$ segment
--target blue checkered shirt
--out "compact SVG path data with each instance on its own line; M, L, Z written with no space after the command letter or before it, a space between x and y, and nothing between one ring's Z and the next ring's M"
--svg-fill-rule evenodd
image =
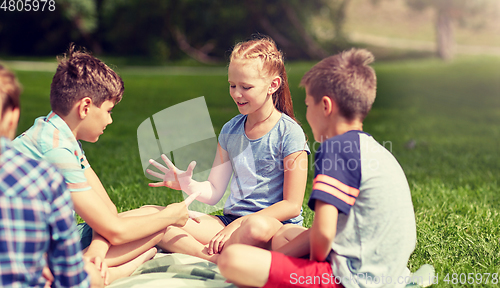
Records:
M90 287L89 278L84 269L78 234L73 215L71 197L61 174L47 162L30 159L14 149L6 138L0 138L0 287L43 287L45 283L42 273L43 268L48 265L54 277L53 287Z

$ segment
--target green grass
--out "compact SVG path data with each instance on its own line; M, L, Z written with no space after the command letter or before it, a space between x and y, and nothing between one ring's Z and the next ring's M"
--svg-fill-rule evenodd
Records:
M413 271L426 262L434 265L439 276L439 284L433 287L455 286L444 282L445 274L452 273L498 273L500 265L500 203L498 177L500 173L499 149L500 137L500 58L475 57L458 59L453 63L443 63L436 60L407 61L375 64L378 77L378 95L372 111L365 121L364 129L391 150L404 169L411 188L417 224L418 243L409 261L409 267ZM196 97L205 96L215 131L218 135L223 124L238 113L228 93L227 77L223 68L213 68L214 74L208 76L205 69L200 75L180 71L178 76L173 70L150 69L137 70L118 67L126 86L124 100L115 107L113 115L114 123L108 127L97 144L83 143L87 157L119 210L124 211L146 204L166 205L183 199L180 193L159 188L154 189L147 186L148 181L142 173L136 137L136 129L144 119L165 108ZM52 73L32 72L17 72L25 88L22 100L22 116L18 133L28 128L36 117L49 112L49 90ZM297 87L301 77L314 63L293 63L287 66L296 113L311 141L313 137L305 118L304 91ZM314 214L304 205L305 226L310 226ZM310 170L305 202L309 196L313 171ZM410 141L415 144L413 148L407 148Z

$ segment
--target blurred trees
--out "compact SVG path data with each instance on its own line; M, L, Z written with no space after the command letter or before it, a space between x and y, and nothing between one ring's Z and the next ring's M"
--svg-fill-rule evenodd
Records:
M57 0L56 10L52 12L1 12L0 25L0 53L12 55L53 55L63 53L71 41L88 48L96 54L132 55L152 57L158 62L182 58L186 54L199 61L209 63L224 60L236 42L246 40L252 35L261 33L271 36L290 59L319 59L336 51L325 52L336 47L331 43L321 46L308 30L308 22L311 16L316 14L328 3L336 11L343 11L331 3L346 3L350 0L244 0L240 1L224 0ZM337 19L337 15L344 16L335 12L333 19Z
M453 58L455 45L454 32L453 24L457 23L465 27L477 27L482 25L492 17L498 17L498 0L406 0L407 4L412 8L418 10L422 10L428 8L434 9L436 13L435 27L436 31L437 51L438 56L445 60L449 60Z

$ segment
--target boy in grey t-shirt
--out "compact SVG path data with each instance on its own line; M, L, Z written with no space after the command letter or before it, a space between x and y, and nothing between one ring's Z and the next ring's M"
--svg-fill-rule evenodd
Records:
M308 229L293 225L286 225L273 237L273 252L243 245L232 245L222 252L218 264L222 274L238 286L267 287L404 287L410 273L406 266L416 242L416 226L410 191L404 173L393 155L362 130L362 124L374 101L376 92L376 78L374 70L369 65L373 60L373 55L366 50L353 49L324 59L304 75L300 84L306 88L307 119L312 129L315 140L322 143L316 154L314 165L315 175L309 206L315 213L312 227Z

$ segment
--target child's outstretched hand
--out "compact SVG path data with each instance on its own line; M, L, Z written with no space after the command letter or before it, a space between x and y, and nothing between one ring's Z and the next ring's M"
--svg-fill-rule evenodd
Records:
M150 163L161 171L164 174L147 169L146 172L151 175L155 177L163 180L162 182L150 183L149 184L150 187L157 187L166 186L166 187L178 190L182 190L188 193L189 187L193 180L192 179L193 171L196 165L195 161L191 162L185 171L180 170L174 166L170 160L166 155L162 154L161 157L165 163L167 167L166 167L152 159L149 160Z

